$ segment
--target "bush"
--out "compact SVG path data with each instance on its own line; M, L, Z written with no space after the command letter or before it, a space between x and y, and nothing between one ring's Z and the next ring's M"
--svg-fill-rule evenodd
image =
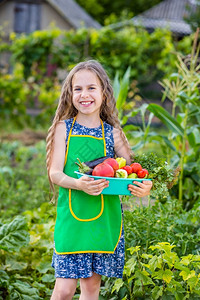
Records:
M179 44L175 45L170 32L166 30L156 30L151 34L142 28L136 30L132 25L115 31L108 27L104 27L100 30L81 28L76 31L72 30L64 32L56 28L50 30L38 31L25 35L16 36L15 34L11 34L10 45L0 47L0 53L10 48L11 56L11 62L14 75L8 75L4 73L0 82L1 92L0 96L1 100L1 109L0 114L2 118L7 117L8 121L14 117L17 123L35 126L39 123L42 124L51 118L54 112L60 92L61 81L66 74L76 63L89 58L93 58L99 60L108 72L111 79L113 79L117 71L120 76L124 74L128 67L131 67L130 80L135 80L144 97L152 97L152 89L146 89L147 85L161 79L174 70L175 66L175 58L174 54ZM29 115L27 118L27 108L36 108L38 111L38 116L32 123ZM181 44L180 51L188 53L187 49L189 46L189 37L186 42ZM157 97L161 97L159 91ZM62 72L62 78L60 78L61 70Z
M23 212L23 211L37 207L43 202L49 202L49 186L46 172L45 157L45 142L41 141L35 146L24 147L20 142L7 143L9 142L1 143L0 150L0 180L1 190L0 194L1 202L1 210L0 217L4 218L8 218L8 216L14 216Z

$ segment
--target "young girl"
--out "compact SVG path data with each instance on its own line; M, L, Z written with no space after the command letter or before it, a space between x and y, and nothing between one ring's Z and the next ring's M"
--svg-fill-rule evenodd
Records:
M88 161L106 155L112 157L117 156L126 158L128 165L130 161L130 148L127 140L121 128L111 85L108 77L102 66L96 61L90 60L76 65L67 76L62 89L59 104L52 125L49 130L47 140L47 167L50 183L59 185L59 194L57 206L57 215L54 235L55 245L52 265L55 269L56 281L51 300L65 300L72 299L75 292L78 278L80 280L81 300L97 300L99 293L102 275L121 278L123 273L124 261L124 240L122 220L122 211L119 196L105 195L100 194L108 185L107 179L94 180L88 176L84 176L78 179L74 172L77 168L76 162L78 157L81 161ZM153 184L149 181L145 181L136 185L129 185L129 189L134 196L141 197L148 195Z

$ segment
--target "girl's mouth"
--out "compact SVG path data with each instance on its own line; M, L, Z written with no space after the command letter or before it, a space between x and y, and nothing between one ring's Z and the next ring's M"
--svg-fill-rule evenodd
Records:
M88 106L89 106L94 102L92 101L81 101L80 104L87 107Z

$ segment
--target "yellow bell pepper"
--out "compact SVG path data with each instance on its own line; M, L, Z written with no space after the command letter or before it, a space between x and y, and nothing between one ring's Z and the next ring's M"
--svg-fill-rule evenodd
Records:
M126 159L122 157L117 157L116 160L117 161L119 165L119 169L125 166L126 166Z

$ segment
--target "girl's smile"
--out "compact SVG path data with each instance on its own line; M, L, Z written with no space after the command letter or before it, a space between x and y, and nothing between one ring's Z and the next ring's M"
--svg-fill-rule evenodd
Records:
M80 101L80 104L86 107L90 106L94 101Z
M87 70L80 70L75 74L73 79L72 82L72 87L73 93L72 100L73 104L78 111L78 116L80 117L84 115L93 116L98 118L99 120L100 108L103 100L101 83L96 74L91 71Z

